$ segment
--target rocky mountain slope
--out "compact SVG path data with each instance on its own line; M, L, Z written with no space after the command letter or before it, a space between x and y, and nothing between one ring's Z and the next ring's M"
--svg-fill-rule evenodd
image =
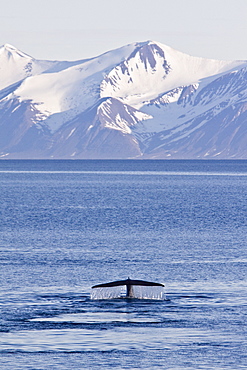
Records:
M70 62L37 60L9 45L5 45L0 48L0 158L161 158L209 158L247 158L247 61L220 61L193 57L156 42L149 41L128 45L91 59Z

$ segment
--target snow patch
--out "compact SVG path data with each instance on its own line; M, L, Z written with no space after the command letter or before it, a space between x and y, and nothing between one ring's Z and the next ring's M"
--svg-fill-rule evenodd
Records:
M73 136L71 135L75 132L76 128L73 128L70 132L68 136L65 138L67 139L71 136Z

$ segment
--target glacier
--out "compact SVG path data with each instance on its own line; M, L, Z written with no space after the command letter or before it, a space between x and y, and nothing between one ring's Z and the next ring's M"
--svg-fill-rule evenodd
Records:
M72 159L125 159L129 158L148 159L236 159L247 158L246 142L247 138L247 89L247 61L222 61L191 56L154 41L147 41L128 45L107 52L97 57L75 61L57 61L37 60L7 43L0 48L0 158L7 159L67 158Z

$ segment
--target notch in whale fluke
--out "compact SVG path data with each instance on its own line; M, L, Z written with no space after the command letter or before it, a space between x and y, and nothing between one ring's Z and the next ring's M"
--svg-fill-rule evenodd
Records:
M133 286L148 286L150 287L155 286L164 287L164 284L153 282L146 281L140 280L133 280L129 278L125 280L114 281L112 282L95 285L92 288L92 289L97 288L107 288L121 286L126 286L127 290L126 291L126 298L134 298L135 296L133 288Z

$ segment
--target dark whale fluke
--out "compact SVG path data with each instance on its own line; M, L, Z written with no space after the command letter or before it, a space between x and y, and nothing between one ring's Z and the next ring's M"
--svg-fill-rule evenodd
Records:
M125 280L123 280L115 281L107 283L99 284L92 287L92 289L97 288L104 288L111 287L122 286L126 285L127 289L126 296L128 298L132 298L134 297L133 290L132 286L159 286L164 287L164 284L154 282L150 282L141 280L133 280L129 278Z

